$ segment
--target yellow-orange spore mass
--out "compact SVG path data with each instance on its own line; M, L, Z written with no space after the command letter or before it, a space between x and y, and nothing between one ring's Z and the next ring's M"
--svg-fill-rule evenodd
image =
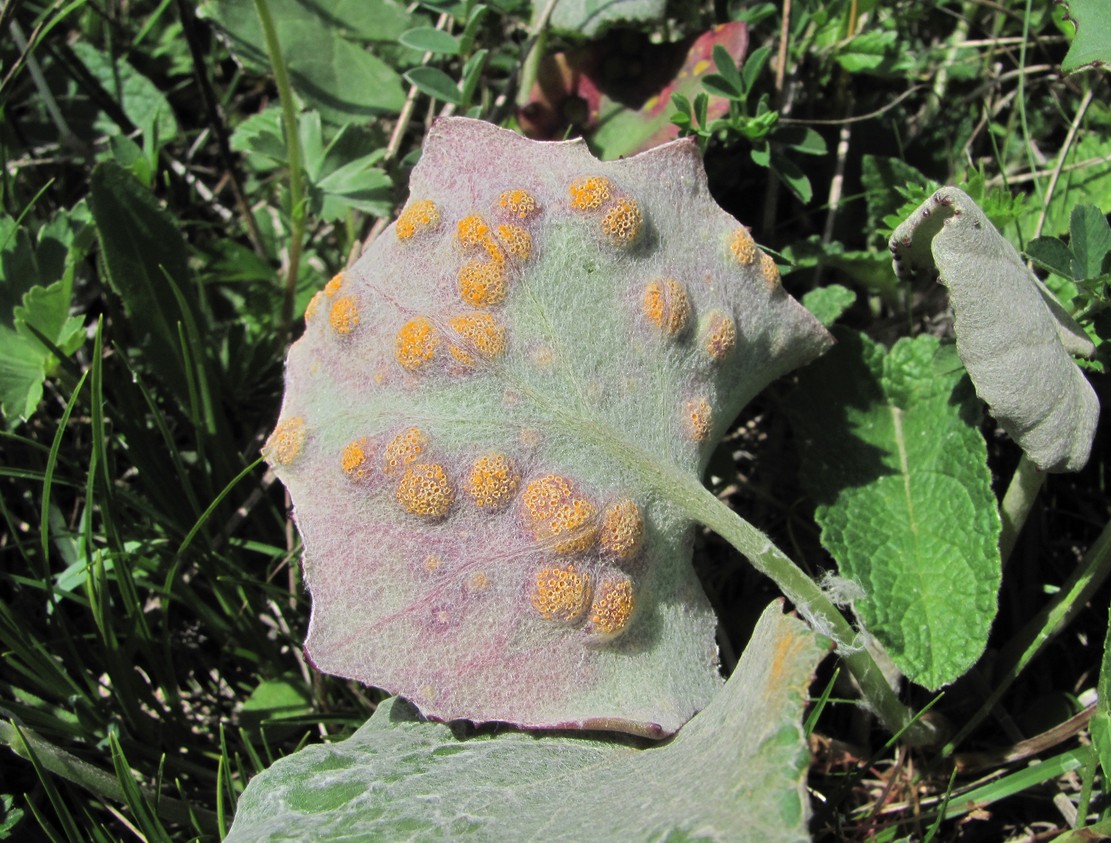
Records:
M518 488L521 478L511 460L505 454L496 452L482 456L475 460L467 481L466 490L469 496L478 507L488 511L499 511L509 504Z
M627 577L606 577L598 584L590 610L590 630L596 634L606 637L614 637L625 631L632 617L635 605L632 583Z
M704 398L689 400L685 406L684 424L685 432L689 438L698 443L706 441L712 429L712 411L708 401Z
M306 439L305 421L303 417L297 416L279 421L263 448L262 452L270 464L287 465L293 462L301 453Z
M572 182L569 187L570 204L573 209L584 211L593 211L602 207L612 196L614 189L613 183L607 177L591 176L577 179Z
M611 241L619 245L626 245L635 241L639 235L643 225L643 215L637 203L629 199L620 199L611 207L606 212L601 222L602 231Z
M456 238L460 245L464 247L484 246L487 242L490 235L490 227L480 215L470 215L460 220L457 226Z
M496 232L499 240L504 247L509 256L519 262L525 262L532 253L532 239L528 231L521 226L509 224L502 224L497 226Z
M766 253L762 253L760 260L760 272L768 288L773 290L780 285L780 275L779 270L773 258Z
M449 322L450 329L463 341L461 345L450 345L449 350L455 359L467 366L476 365L475 355L488 361L498 357L504 352L506 344L506 332L504 326L488 313L468 313L452 318Z
M521 510L537 541L546 544L550 542L554 552L561 554L577 553L589 549L597 538L596 507L575 488L567 478L557 475L548 475L529 482L521 498Z
M411 514L438 520L447 514L454 499L454 492L442 465L431 463L419 463L408 466L397 488L396 497L403 509Z
M571 623L581 618L591 604L591 579L588 573L576 571L575 565L571 563L564 567L545 567L537 572L535 584L531 597L532 606L546 620L563 623Z
M508 290L508 280L504 265L496 261L488 261L482 262L470 261L461 268L458 277L458 289L461 300L474 307L489 307L499 304L505 300Z
M316 292L309 301L304 313L304 318L307 325L313 318L325 296L322 290Z
M736 325L733 319L720 311L716 311L709 316L704 343L706 351L715 362L719 362L723 360L732 352L736 345L737 337Z
M416 317L403 325L397 335L395 345L395 358L405 368L412 371L417 370L435 358L439 345L439 336L434 325L426 317Z
M349 335L355 329L359 323L358 307L350 296L344 296L335 300L329 312L329 323L334 331L341 336Z
M730 251L735 261L742 266L750 266L756 259L758 250L755 242L751 236L747 227L741 226L734 233L730 242Z
M370 478L373 470L373 450L369 441L365 436L344 446L341 456L341 468L348 479L355 482L361 482Z
M339 291L343 284L345 279L344 273L340 272L335 275L328 281L323 290L326 296L330 298L334 296Z
M499 205L509 214L523 220L533 216L539 209L538 202L530 192L522 189L512 189L502 192L499 198Z
M427 450L429 446L429 438L420 428L412 427L394 437L386 446L383 456L383 469L387 475L393 476L410 464L416 462Z
M675 337L682 333L689 322L692 311L691 302L684 286L674 278L651 281L645 288L642 303L643 312L648 321L664 332L669 337Z
M440 220L439 210L432 200L415 200L400 215L395 226L395 232L399 240L404 241L424 232L438 227Z
M643 516L637 503L630 499L622 499L609 504L604 511L599 532L599 545L603 551L620 560L630 560L639 551L644 539L645 526Z

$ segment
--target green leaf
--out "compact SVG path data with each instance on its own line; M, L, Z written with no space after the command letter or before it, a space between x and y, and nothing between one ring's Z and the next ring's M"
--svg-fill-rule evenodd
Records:
M615 24L622 22L643 22L660 20L663 16L667 0L560 0L551 15L550 24L552 29L581 35L592 39ZM547 3L533 1L533 24L535 25Z
M137 128L144 129L152 125L157 133L159 143L163 144L172 140L178 135L179 129L173 110L165 96L151 81L140 73L123 58L108 56L88 41L76 40L69 46L103 89L118 103L129 120ZM101 130L108 134L118 133L121 129L101 117Z
M673 732L708 702L720 681L715 666L714 617L691 565L690 499L718 438L748 400L773 379L817 355L831 341L823 327L779 286L776 265L710 197L696 144L681 140L619 162L598 162L581 142L540 144L475 119L445 118L434 123L411 179L409 206L353 268L314 297L303 336L290 350L281 420L264 451L291 494L305 548L304 571L315 604L306 646L316 667L400 693L436 719L500 720L540 728L610 728L657 736Z
M856 301L857 293L839 284L831 284L826 286L814 289L804 295L801 301L804 306L818 318L820 322L828 328Z
M853 606L869 633L876 637L905 676L933 690L951 682L967 671L983 652L995 613L1002 568L997 545L1000 529L985 446L978 429L979 406L970 390L961 386L962 372L940 353L937 339L929 336L901 340L888 352L862 334L841 330L835 350L803 372L788 404L793 426L802 444L802 479L816 502L822 542L838 562L840 575L859 584L864 594Z
M1070 250L1073 256L1071 279L1077 281L1084 281L1102 276L1105 259L1111 250L1111 230L1106 217L1098 208L1090 205L1079 205L1073 209L1070 219Z
M178 287L187 306L193 313L197 313L196 298L188 268L188 257L180 226L128 172L113 162L103 162L94 169L90 181L90 203L109 283L121 300L128 319L128 328L145 347L145 354L152 369L166 384L185 407L189 405L186 367L182 353L177 325L183 314L168 278Z
M433 98L457 105L462 104L462 97L457 83L443 71L435 67L429 66L420 66L407 71L403 77L423 93Z
M1068 246L1057 237L1041 237L1029 242L1026 249L1027 256L1037 265L1047 271L1058 275L1063 278L1072 280L1074 266L1072 253Z
M950 186L939 190L894 231L890 244L898 276L937 272L950 294L958 352L978 392L1002 427L1043 471L1077 471L1086 464L1098 421L1099 402L1090 384L1063 344L1062 335L1074 335L1074 326L1063 323L1063 309L1048 304L1038 283L1011 244L1002 237L967 194Z
M0 411L9 422L29 418L41 401L44 379L53 373L58 363L53 351L39 340L35 330L65 354L72 354L84 340L82 317L69 315L72 300L73 266L86 255L88 244L82 233L85 207L79 206L71 211L59 213L51 222L43 226L34 240L25 228L16 229L14 220L0 215L0 347L5 351L0 357ZM47 286L51 279L60 279Z
M555 734L539 738L519 732L484 733L463 740L445 725L422 722L408 706L396 698L380 704L372 719L343 742L308 747L281 760L252 780L241 797L227 841L328 840L673 840L733 839L742 827L748 839L766 841L808 840L805 777L809 756L800 724L807 685L824 648L808 628L773 604L763 613L747 649L725 689L669 743L644 749L627 741Z
M1065 73L1073 73L1083 70L1111 65L1111 19L1106 4L1100 0L1064 0L1061 4L1065 9L1067 15L1075 30L1075 35L1067 53L1061 64L1061 70Z
M405 31L399 38L400 43L418 51L446 55L458 55L460 51L460 44L459 39L447 32L433 27L418 27Z
M1092 718L1090 726L1092 741L1101 765L1105 782L1111 779L1111 624L1109 624L1105 639L1099 676L1096 710Z
M268 0L293 86L301 97L333 122L399 112L406 98L399 73L367 49L363 42L391 44L412 26L412 18L393 0L335 0L325 6L296 0ZM200 9L202 15L220 25L235 56L258 73L271 73L261 29L253 3L236 0L205 0Z

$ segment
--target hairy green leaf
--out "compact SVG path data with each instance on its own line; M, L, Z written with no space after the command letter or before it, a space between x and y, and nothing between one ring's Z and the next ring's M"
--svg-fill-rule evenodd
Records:
M1092 718L1090 729L1093 745L1097 753L1105 781L1111 778L1111 624L1109 624L1105 638L1097 689L1098 693L1096 711Z
M1074 332L1058 318L1063 311L1048 306L1041 288L1012 245L994 227L968 195L956 188L946 187L938 191L895 230L890 243L897 275L936 272L949 291L959 354L981 398L986 401L994 417L1040 469L1048 471L1078 471L1087 461L1098 420L1099 404L1095 392L1062 343L1062 334Z
M538 143L475 120L452 118L436 122L412 176L410 200L401 216L350 271L332 280L309 304L304 337L290 350L282 417L264 452L290 490L305 548L305 575L315 603L306 648L317 667L401 693L434 718L508 721L533 727L613 728L654 735L675 732L718 688L713 615L691 566L691 524L675 496L701 474L717 440L746 402L771 380L823 351L830 336L779 284L778 270L742 227L711 200L695 143L682 140L620 162L599 163L580 142Z
M803 372L788 407L802 446L803 480L816 501L822 542L837 561L841 575L860 584L864 595L854 605L867 630L883 644L898 667L911 679L934 690L962 675L983 652L994 614L1002 570L997 543L1001 526L986 464L986 448L978 429L978 403L970 390L960 387L961 373L938 356L938 340L929 336L900 340L889 352L859 333L843 331L833 352Z
M580 35L587 38L593 38L617 23L654 21L662 18L666 5L665 0L563 0L555 5L549 24L553 29ZM535 23L548 2L533 1L533 19Z
M675 840L734 839L742 827L747 839L766 841L807 841L808 798L803 784L809 756L799 722L810 677L825 648L804 623L783 614L777 603L763 613L750 643L726 687L669 743L644 749L626 740L552 734L541 739L519 732L488 733L460 740L447 726L420 721L411 708L395 698L381 704L370 721L344 742L312 746L281 760L250 782L239 803L228 841L333 840Z

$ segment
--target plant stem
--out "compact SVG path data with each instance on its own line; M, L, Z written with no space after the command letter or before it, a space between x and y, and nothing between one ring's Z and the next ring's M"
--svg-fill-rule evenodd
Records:
M713 530L741 553L762 573L771 578L815 629L833 640L839 654L860 687L866 705L891 732L902 735L905 741L912 746L930 745L938 740L937 731L929 722L915 719L914 713L900 701L869 652L860 645L856 632L820 587L763 533L740 516L694 479L688 479L681 487L671 486L671 492L676 502L683 506L689 516Z
M305 228L305 217L303 204L302 167L297 118L292 90L273 19L266 0L254 0L264 37L280 100L290 176L289 193L291 224L291 239L281 313L282 331L289 332L293 316L293 307Z
M1111 522L1108 522L1097 539L1089 548L1080 564L1050 603L1024 626L1001 653L1000 664L1006 666L999 674L993 689L981 707L943 748L942 755L950 755L993 709L1019 675L1053 637L1070 623L1075 614L1082 609L1111 573Z
M1000 511L1002 526L999 542L1001 566L1005 567L1040 490L1046 479L1046 473L1039 471L1033 463L1023 454L1001 503Z

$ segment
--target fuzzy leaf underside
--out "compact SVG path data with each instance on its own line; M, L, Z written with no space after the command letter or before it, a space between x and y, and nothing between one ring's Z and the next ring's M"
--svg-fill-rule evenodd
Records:
M549 24L555 30L578 34L587 38L593 38L611 26L623 22L642 22L658 20L664 15L666 0L563 0L555 5ZM547 3L533 2L535 23Z
M808 800L804 783L809 756L799 722L810 676L826 649L804 623L786 615L777 602L766 609L730 681L714 700L669 743L642 749L628 741L556 734L538 739L522 732L487 733L459 740L448 726L419 721L412 709L396 698L381 704L370 721L344 742L307 747L253 778L240 800L228 841L337 840L628 840L722 840L807 841Z
M961 378L937 359L938 341L929 336L900 340L889 353L860 333L838 332L838 347L804 372L790 402L792 424L801 439L804 483L818 503L816 514L823 544L837 560L840 574L862 585L864 596L853 605L868 631L880 641L904 675L933 690L960 677L983 652L995 613L1001 568L997 545L1000 527L986 462L986 447L977 427L978 405L970 390L959 385Z
M779 286L774 264L710 197L695 144L682 140L621 162L599 163L580 142L538 143L478 121L452 117L435 123L412 179L409 206L353 268L331 282L310 305L305 334L290 350L281 420L264 451L291 493L305 549L304 569L314 603L306 648L316 667L403 695L434 719L500 720L535 728L608 728L658 736L677 730L719 688L712 612L691 566L692 530L674 490L699 477L716 441L746 402L774 378L814 357L831 342L827 331ZM505 279L504 298L478 306L464 282L477 274ZM474 492L497 474L502 492L494 506ZM598 207L573 208L572 196L596 198ZM466 325L486 325L486 333L465 338Z
M1079 471L1087 462L1098 421L1099 405L1095 392L1062 343L1059 325L1032 275L1014 248L994 227L968 195L956 188L946 187L938 191L895 230L890 243L898 276L935 272L948 289L954 316L957 350L981 398L988 404L993 416L1039 468L1046 471Z

